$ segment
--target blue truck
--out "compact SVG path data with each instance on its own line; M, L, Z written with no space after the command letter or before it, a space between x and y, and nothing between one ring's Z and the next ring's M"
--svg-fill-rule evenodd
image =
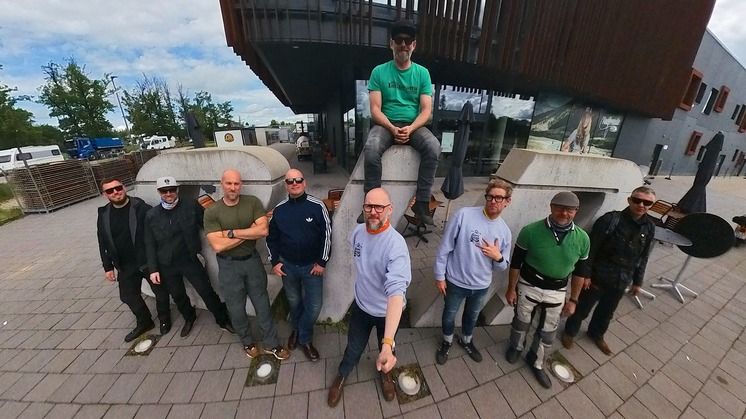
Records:
M116 157L124 152L124 142L119 138L114 137L106 138L87 138L78 138L65 140L65 150L71 158L94 160L105 158Z

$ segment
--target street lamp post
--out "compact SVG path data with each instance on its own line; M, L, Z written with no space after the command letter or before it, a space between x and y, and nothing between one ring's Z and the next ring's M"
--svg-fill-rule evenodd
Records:
M115 75L111 75L110 77L112 84L114 88L114 92L121 112L125 126L125 127L128 137L130 132L128 124L120 99L118 95L118 89L115 83L114 79L119 77Z

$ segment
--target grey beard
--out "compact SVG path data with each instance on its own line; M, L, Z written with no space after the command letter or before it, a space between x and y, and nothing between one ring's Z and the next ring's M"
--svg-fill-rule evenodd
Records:
M399 63L405 63L411 59L411 54L407 51L397 51L394 56L395 57L395 61Z

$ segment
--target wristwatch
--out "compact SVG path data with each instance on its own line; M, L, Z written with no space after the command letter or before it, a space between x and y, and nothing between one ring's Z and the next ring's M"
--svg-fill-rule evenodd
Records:
M578 305L576 304L578 304L578 300L573 298L569 298L568 301L573 303L574 304Z
M227 237L232 239L236 236L234 236L234 232L233 229L229 229L231 230L228 230Z
M384 337L382 340L382 345L384 344L388 344L391 348L393 351L395 348L395 341L392 339Z

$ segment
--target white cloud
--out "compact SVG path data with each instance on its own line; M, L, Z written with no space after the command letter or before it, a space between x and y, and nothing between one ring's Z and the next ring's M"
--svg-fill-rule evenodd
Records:
M717 0L709 23L708 27L715 35L733 54L740 63L746 63L746 25L742 22L746 16L746 3L742 0Z

